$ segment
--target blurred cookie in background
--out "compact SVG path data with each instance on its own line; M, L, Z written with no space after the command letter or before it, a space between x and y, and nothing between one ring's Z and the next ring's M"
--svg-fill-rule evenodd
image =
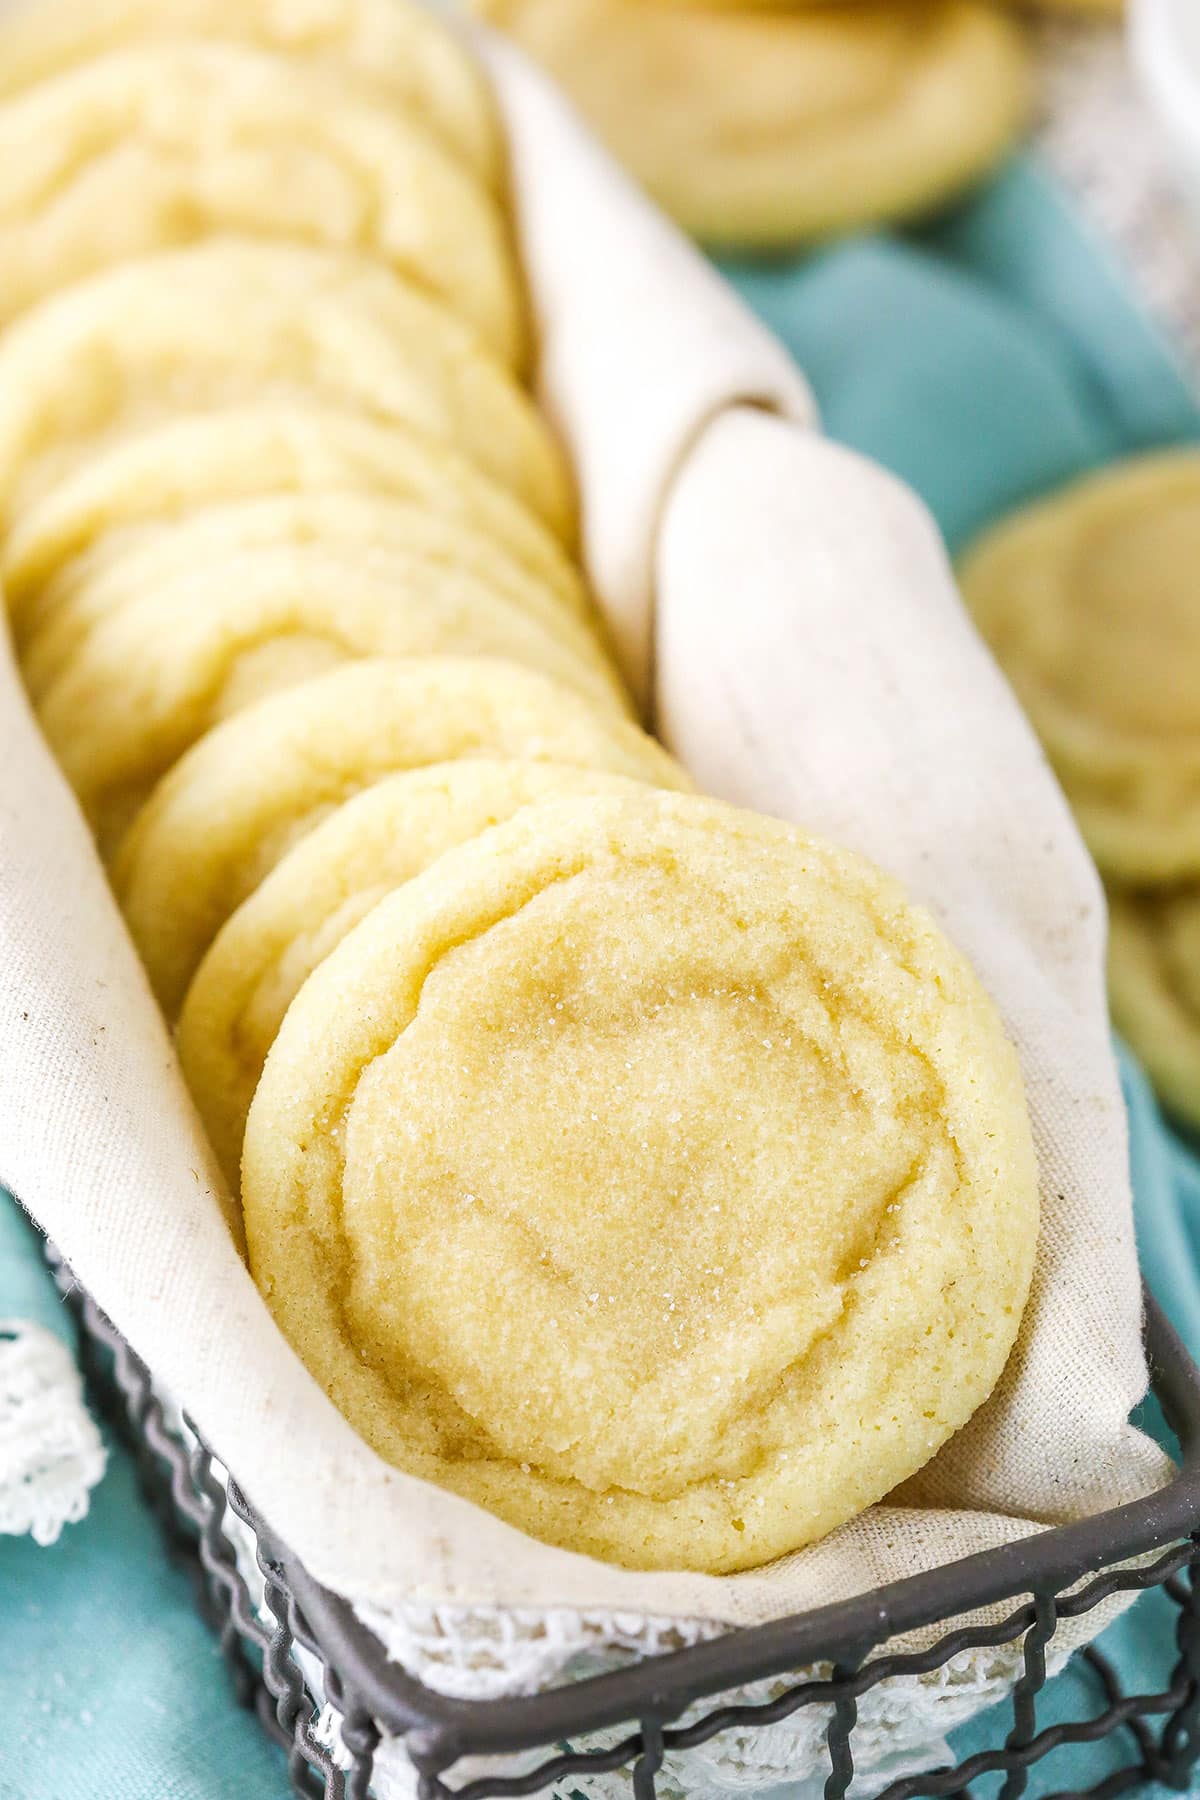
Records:
M986 173L1021 134L1032 98L1032 63L1022 26L1005 11L969 0L824 6L661 4L643 0L476 0L476 10L510 34L552 74L656 200L693 234L713 245L754 249L779 247L929 211Z
M1114 1023L1141 1060L1166 1106L1194 1130L1200 1131L1200 884L1175 889L1111 895L1109 978Z
M996 527L964 559L961 576L967 602L1037 728L1103 874L1124 885L1163 884L1200 876L1200 451L1181 451L1137 458L1085 479Z
M1111 916L1109 979L1114 1022L1144 1064L1167 1107L1193 1127L1200 1127L1200 450L1182 450L1134 459L1081 481L1002 524L984 537L962 562L962 585L969 605L1041 736L1108 886Z

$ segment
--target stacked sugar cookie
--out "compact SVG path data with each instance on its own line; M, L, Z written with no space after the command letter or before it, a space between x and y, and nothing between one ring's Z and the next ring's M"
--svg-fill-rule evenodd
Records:
M770 249L931 211L985 174L1014 142L1027 120L1033 91L1032 59L1021 22L988 0L846 0L817 5L808 0L476 0L477 11L514 37L556 76L600 134L665 209L707 244L738 249Z
M1030 1280L1037 1222L1036 1171L1017 1060L976 977L927 916L859 858L692 794L685 773L634 721L576 559L570 475L522 382L531 347L489 92L460 42L405 0L48 0L0 32L0 243L8 317L0 342L0 553L13 637L36 712L91 826L230 1188L231 1224L278 1324L324 1388L378 1452L546 1539L634 1566L735 1570L786 1552L835 1527L921 1466L992 1391L1014 1341Z
M1137 459L1092 477L994 529L966 558L962 573L966 597L1044 741L1108 887L1111 913L1110 986L1115 1022L1149 1070L1164 1100L1179 1117L1200 1129L1200 454L1190 450Z

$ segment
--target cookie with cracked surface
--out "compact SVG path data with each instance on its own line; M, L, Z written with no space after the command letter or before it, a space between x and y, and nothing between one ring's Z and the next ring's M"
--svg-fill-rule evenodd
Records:
M1035 1161L1018 1062L976 977L927 916L866 862L782 825L696 798L645 792L535 806L440 860L376 907L300 989L268 1058L245 1131L243 1201L251 1269L284 1334L353 1425L388 1460L485 1505L537 1538L632 1567L730 1572L768 1562L830 1532L922 1466L994 1389L1015 1338L1031 1276L1039 1210Z

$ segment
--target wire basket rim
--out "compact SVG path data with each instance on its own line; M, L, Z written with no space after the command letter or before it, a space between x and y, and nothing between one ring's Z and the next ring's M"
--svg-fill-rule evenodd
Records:
M232 1479L229 1497L281 1569L323 1653L386 1734L405 1736L417 1764L440 1767L463 1756L515 1754L532 1744L616 1726L649 1712L675 1717L699 1700L817 1662L856 1666L890 1639L1034 1592L1062 1594L1087 1577L1186 1539L1200 1528L1200 1371L1148 1288L1144 1291L1151 1386L1180 1442L1182 1457L1173 1481L1143 1499L924 1571L860 1596L757 1626L737 1628L703 1643L641 1659L630 1666L552 1687L531 1695L471 1700L442 1694L389 1659L384 1644L355 1614L352 1602L322 1586L281 1543Z

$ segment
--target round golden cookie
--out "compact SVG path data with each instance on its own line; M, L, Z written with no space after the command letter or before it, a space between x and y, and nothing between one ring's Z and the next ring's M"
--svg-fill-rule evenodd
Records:
M572 795L619 792L630 785L625 777L546 763L481 758L400 773L383 779L345 803L291 850L225 924L205 956L190 987L178 1022L177 1043L187 1082L233 1191L237 1190L246 1117L267 1055L288 1008L310 974L383 897L428 867L439 856L531 804Z
M344 554L282 550L249 554L217 566L207 565L118 608L87 630L44 689L31 690L40 724L107 858L160 777L208 730L258 701L349 661L371 657L487 657L515 662L552 677L596 706L628 716L630 708L616 676L597 650L580 651L489 590L396 556L369 568Z
M566 592L526 568L497 541L461 519L453 521L420 505L376 494L332 491L274 495L200 509L168 522L120 527L101 536L90 550L71 561L31 597L13 623L27 684L36 690L57 667L83 631L115 606L203 566L215 566L241 554L267 550L320 548L340 553L352 551L361 565L383 563L395 554L427 563L439 576L452 572L489 589L526 612L576 646L592 645L605 634L602 619L578 577Z
M491 617L518 614L519 627L551 639L559 656L587 667L590 681L627 711L630 704L615 675L598 612L582 618L549 587L505 557L491 542L415 507L367 496L319 496L290 496L201 511L176 524L114 532L64 570L23 612L18 642L24 683L35 703L43 697L98 626L161 592L183 593L193 605L260 571L335 565L363 579L403 581L403 592L420 584L430 600L480 602Z
M136 45L212 40L285 53L291 61L350 72L369 83L385 101L421 121L488 186L498 186L502 162L499 127L488 85L478 64L454 32L434 17L427 6L403 0L305 0L298 6L273 0L55 0L49 5L23 5L0 21L0 100L112 51Z
M285 1336L365 1440L392 1462L476 1500L535 1537L627 1566L729 1572L766 1563L827 1534L918 1470L991 1393L1014 1342L1032 1271L1038 1216L1036 1167L1017 1060L976 977L927 916L867 863L776 822L649 790L634 797L582 799L534 807L456 851L382 902L314 973L290 1007L250 1109L243 1161L243 1202L251 1269Z
M269 698L210 732L164 777L119 847L111 871L114 888L161 1005L174 1019L195 971L220 927L298 840L345 800L390 772L476 756L511 757L596 769L680 789L690 785L681 767L637 727L539 674L499 661L429 658L358 662Z
M753 247L786 244L929 209L984 172L1013 141L1026 119L1031 93L1030 59L1019 25L991 6L963 0L795 10L690 10L623 0L484 0L479 9L548 67L611 146L661 204L692 232L713 244Z
M109 532L140 524L161 523L218 503L286 493L305 494L346 489L413 502L443 520L491 538L519 565L579 605L580 575L554 534L509 493L498 487L453 448L396 424L383 424L346 410L324 405L265 401L196 415L117 437L65 477L18 519L0 549L0 581L19 634L24 610L63 565L83 554Z
M334 490L323 493L281 493L202 508L170 521L114 528L64 567L24 606L13 637L32 681L32 658L47 635L55 634L64 651L70 641L68 615L82 629L113 607L206 562L215 563L240 554L279 549L325 549L350 552L369 563L397 552L482 583L574 643L604 639L604 621L580 579L565 593L525 567L498 542L464 520L451 520L418 504L381 495Z
M1175 889L1110 894L1109 988L1115 1024L1142 1062L1167 1107L1194 1128L1200 1130L1200 884Z
M562 453L524 390L466 325L406 281L356 254L220 236L193 247L120 264L42 303L0 337L0 506L19 517L39 495L95 451L105 434L127 431L177 416L258 398L310 397L413 428L455 446L568 540L574 536L574 495Z
M966 600L1041 737L1099 866L1120 883L1175 881L1200 872L1200 452L1188 451L1138 459L1083 480L1047 501L1022 512L987 534L963 561L961 576Z
M417 281L470 323L507 363L522 362L526 350L523 306L505 220L495 199L440 148L425 126L384 103L352 75L306 67L276 56L230 45L183 43L117 51L64 73L0 105L0 321L7 321L52 292L105 266L227 230L363 251Z

